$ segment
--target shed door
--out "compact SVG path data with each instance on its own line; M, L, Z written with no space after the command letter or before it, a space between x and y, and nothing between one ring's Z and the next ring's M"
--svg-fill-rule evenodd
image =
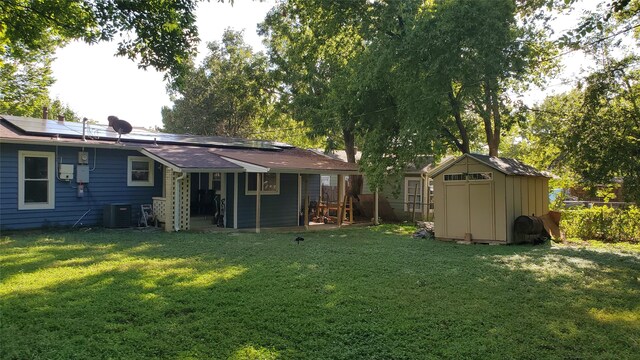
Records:
M469 189L467 183L459 183L455 184L448 184L445 187L446 211L446 225L447 237L452 238L457 238L462 239L467 231L468 225L469 203Z
M482 183L469 183L469 228L473 239L480 239L489 240L494 238L493 233L494 220L493 217L494 212L493 207L493 196L491 187L491 183L484 182Z
M483 172L465 174L460 173L452 174L445 174L444 178L446 219L446 237L456 239L463 239L466 233L470 233L475 240L495 240L493 177L491 173Z

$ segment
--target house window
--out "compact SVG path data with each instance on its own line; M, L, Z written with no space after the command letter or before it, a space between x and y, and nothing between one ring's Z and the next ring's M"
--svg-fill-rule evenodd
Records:
M455 173L453 174L445 174L444 177L444 181L465 181L466 179L466 178L465 174L459 173Z
M468 180L471 181L483 181L492 180L492 173L490 172L479 172L477 173L469 173L468 176Z
M405 182L404 210L408 212L413 212L413 207L415 202L415 212L422 212L422 182L420 178L414 178L406 177Z
M55 168L54 170L55 157L54 153L47 152L19 151L18 176L19 176L18 187L18 210L41 209L55 209Z
M261 195L279 195L280 173L261 173L262 177ZM250 173L246 173L246 187L245 191L246 195L255 195L257 188L257 182L258 174L249 172Z
M129 155L128 160L127 186L154 186L154 170L153 166L154 162L152 159L146 157L130 156Z

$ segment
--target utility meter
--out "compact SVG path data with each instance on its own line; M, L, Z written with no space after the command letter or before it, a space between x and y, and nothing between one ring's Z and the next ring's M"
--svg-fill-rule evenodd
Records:
M89 161L89 156L88 152L82 151L80 152L78 152L78 164L85 165L87 165Z

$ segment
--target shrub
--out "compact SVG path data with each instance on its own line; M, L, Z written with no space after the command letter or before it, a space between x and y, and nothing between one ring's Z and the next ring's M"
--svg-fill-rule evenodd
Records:
M640 242L640 208L636 206L631 206L626 209L616 209L606 206L601 207L585 208L575 210L571 209L562 211L561 228L567 237L572 238L579 238L587 240L591 239L617 242L617 241Z

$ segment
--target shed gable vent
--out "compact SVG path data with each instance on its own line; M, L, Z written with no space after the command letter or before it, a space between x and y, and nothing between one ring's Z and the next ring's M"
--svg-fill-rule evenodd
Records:
M478 172L474 173L467 173L469 174L462 173L444 174L444 181L489 181L493 179L493 172Z
M444 181L462 181L466 180L466 175L461 173L456 173L452 174L445 174L444 177Z
M476 173L472 173L468 174L468 180L471 181L477 181L492 180L492 172L480 172Z

